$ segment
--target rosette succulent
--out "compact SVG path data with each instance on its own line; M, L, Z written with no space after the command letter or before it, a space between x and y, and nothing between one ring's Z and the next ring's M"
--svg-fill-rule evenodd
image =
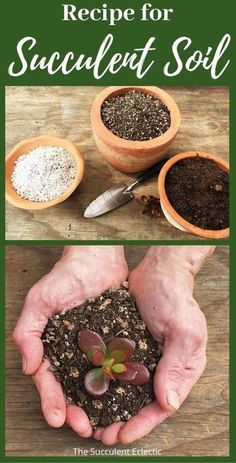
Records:
M78 332L78 345L81 351L85 353L89 362L96 368L92 369L86 374L84 382L85 387L88 393L92 395L103 395L108 389L110 380L114 380L118 379L123 381L127 381L132 384L137 385L143 385L149 382L150 376L149 372L144 364L131 361L135 348L135 341L125 338L114 338L106 345L100 336L95 332L88 329Z

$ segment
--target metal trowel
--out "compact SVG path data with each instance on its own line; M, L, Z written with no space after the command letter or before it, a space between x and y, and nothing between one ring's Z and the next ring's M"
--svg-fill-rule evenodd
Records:
M84 218L93 218L104 214L110 211L119 207L133 199L134 197L132 190L150 178L158 174L162 168L169 158L165 158L160 161L152 166L144 172L138 176L136 180L132 184L128 186L124 183L115 184L109 189L99 196L93 201L88 206L84 213Z

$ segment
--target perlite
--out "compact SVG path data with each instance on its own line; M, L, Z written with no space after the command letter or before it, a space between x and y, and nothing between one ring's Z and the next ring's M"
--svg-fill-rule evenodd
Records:
M169 129L171 122L171 117L170 112L166 105L158 98L150 94L135 90L132 90L125 93L113 96L104 101L101 110L101 114L102 120L107 129L117 136L126 140L141 141L146 141L161 136Z
M39 146L22 155L15 161L15 166L11 178L12 185L20 196L31 201L44 201L42 202L53 200L62 194L71 186L76 174L76 164L72 155L61 147L51 146Z

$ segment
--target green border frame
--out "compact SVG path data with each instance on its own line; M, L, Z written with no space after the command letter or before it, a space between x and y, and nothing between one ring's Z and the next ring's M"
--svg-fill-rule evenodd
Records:
M230 90L230 154L231 174L230 201L231 235L229 240L223 241L182 240L148 241L99 241L99 244L112 244L143 245L157 244L180 245L199 245L203 244L229 245L230 249L230 456L171 457L167 456L149 457L95 457L78 457L74 456L62 457L49 457L5 456L5 432L4 427L5 405L5 361L0 362L0 415L1 419L0 434L0 462L67 462L72 459L79 462L88 461L95 462L102 459L109 461L143 461L178 462L185 461L208 462L236 462L236 440L234 436L236 429L236 415L235 411L236 403L235 393L236 389L236 372L232 360L235 354L234 333L236 326L236 293L233 289L233 283L236 277L236 214L234 210L233 203L236 193L236 182L232 178L236 170L236 157L235 152L236 132L234 128L236 124L235 110L236 104L236 94L232 63L226 72L219 80L213 81L210 76L202 71L182 75L175 78L164 78L158 70L158 62L151 75L139 82L130 71L122 72L122 77L116 76L108 76L96 82L90 74L87 79L86 73L68 76L48 76L40 71L35 74L27 74L23 77L18 79L10 78L7 74L7 63L13 59L9 58L13 50L12 46L24 35L35 35L41 43L41 54L52 47L45 31L49 31L52 23L55 28L55 36L60 50L71 49L72 39L78 41L88 32L88 40L86 45L90 51L97 48L94 33L97 32L97 42L111 31L106 25L72 24L66 26L69 39L63 42L63 35L59 36L60 27L65 27L59 20L59 16L53 16L63 2L59 0L43 0L36 2L29 0L9 0L1 6L1 16L2 22L0 33L5 32L1 42L6 45L1 53L2 84L0 88L0 113L1 117L0 142L2 150L1 162L2 181L0 185L0 200L1 204L0 219L0 286L3 295L5 280L4 274L5 262L5 245L48 245L53 246L64 245L66 241L53 241L49 240L35 241L13 241L5 240L4 177L5 129L4 125L5 115L5 85L48 85L52 86L59 85L110 85L135 84L169 86L228 86ZM169 37L164 35L167 29L170 36L174 33L177 37L183 34L192 37L196 41L195 45L201 49L204 44L216 43L217 37L222 35L220 31L229 32L232 36L235 28L234 4L233 0L228 0L224 3L218 0L201 0L190 4L189 0L179 0L177 5L171 0L168 6L175 9L175 20L167 26L160 23L156 29L148 23L141 29L137 24L128 28L135 32L134 36L128 31L128 36L131 43L136 39L138 46L142 45L147 37L155 33L163 49L163 39L168 42ZM122 24L111 30L120 40L121 51L127 48L127 24ZM4 303L2 303L0 328L0 349L1 359L5 359L5 328ZM98 244L94 241L81 241L69 241L69 244ZM159 0L157 4L152 0L153 6L166 7L165 0ZM114 7L118 5L118 0L106 0L107 5ZM126 0L119 0L119 7L128 7ZM90 0L90 5L96 5L103 2L99 0ZM146 2L140 0L136 0L134 8ZM81 7L86 5L86 0L80 0ZM159 52L161 61L165 50ZM231 50L231 61L233 56L233 42ZM40 32L44 32L43 37L40 37ZM142 39L140 44L140 35Z

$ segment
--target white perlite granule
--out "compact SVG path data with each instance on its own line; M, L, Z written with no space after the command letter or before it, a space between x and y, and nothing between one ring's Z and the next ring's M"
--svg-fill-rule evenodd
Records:
M12 185L20 196L31 201L48 201L56 198L67 190L70 186L76 174L76 164L72 155L61 147L51 146L38 146L27 153L20 156L15 162L15 166L11 178Z

